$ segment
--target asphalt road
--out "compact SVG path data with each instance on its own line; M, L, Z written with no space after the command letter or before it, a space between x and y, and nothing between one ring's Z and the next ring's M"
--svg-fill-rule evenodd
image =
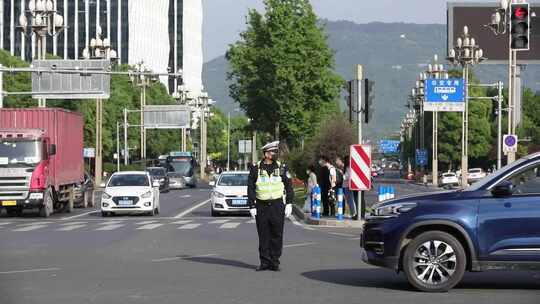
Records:
M0 303L206 303L445 303L540 303L540 272L500 272L467 274L462 284L447 294L429 294L417 292L410 288L403 275L363 264L359 257L359 231L355 229L307 227L287 220L282 272L254 272L258 262L256 227L248 216L210 217L208 198L210 190L198 188L171 192L161 196L161 214L155 217L145 216L120 216L101 218L95 210L79 209L73 214L57 214L46 220L28 215L22 218L0 217ZM398 183L402 192L419 186Z

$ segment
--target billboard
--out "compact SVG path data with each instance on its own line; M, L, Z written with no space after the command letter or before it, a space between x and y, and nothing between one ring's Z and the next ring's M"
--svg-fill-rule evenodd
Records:
M144 129L175 129L190 128L190 117L191 111L188 106L176 105L150 105L144 107Z
M111 65L109 60L34 60L32 64L34 68L41 68L53 70L80 71L80 73L64 73L60 72L52 73L47 72L39 73L32 73L32 84L33 98L50 99L94 99L99 98L104 99L108 99L110 95L110 75L104 74L92 74L92 71L103 72L107 71Z
M484 56L488 58L482 63L486 64L508 64L509 56L509 29L504 35L495 35L490 28L485 26L491 21L491 16L500 5L499 2L449 2L447 6L447 16L448 20L447 25L447 51L453 47L458 37L462 34L464 26L468 26L470 34L475 38L477 43L484 51ZM540 64L540 20L537 18L532 18L531 25L531 32L530 51L518 51L518 60L520 64ZM532 3L531 4L531 12L535 12L537 16L540 16L540 2Z

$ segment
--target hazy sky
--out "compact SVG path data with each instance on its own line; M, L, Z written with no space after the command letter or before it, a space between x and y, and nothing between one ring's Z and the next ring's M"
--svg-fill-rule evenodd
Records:
M315 11L322 18L333 20L347 20L359 23L365 23L377 21L385 22L436 23L442 24L446 23L446 0L312 0ZM224 54L228 45L238 39L238 35L245 27L245 15L249 8L262 9L262 0L203 0L204 14L203 38L205 62ZM498 2L498 0L474 0L473 2ZM471 2L466 0L462 0L458 2Z

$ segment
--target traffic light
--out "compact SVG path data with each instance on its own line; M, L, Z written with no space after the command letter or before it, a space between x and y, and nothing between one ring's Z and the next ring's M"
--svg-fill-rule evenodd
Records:
M370 81L367 77L364 81L364 99L363 97L364 103L363 111L364 115L364 122L368 124L370 120L371 121L373 111L374 91L374 81Z
M511 39L511 50L529 50L530 34L530 7L528 3L514 3L510 5L511 9L510 31Z

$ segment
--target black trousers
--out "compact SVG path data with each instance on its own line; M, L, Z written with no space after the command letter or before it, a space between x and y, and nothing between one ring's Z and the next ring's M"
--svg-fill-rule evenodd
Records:
M321 188L321 200L323 207L323 211L322 215L325 216L334 216L335 214L335 204L329 200L329 190L331 189L325 188Z
M257 201L256 206L257 211L256 220L257 230L259 238L259 247L260 265L264 267L276 267L280 264L279 259L282 253L283 243L284 217L284 209L285 207L281 199L277 200L271 201Z

